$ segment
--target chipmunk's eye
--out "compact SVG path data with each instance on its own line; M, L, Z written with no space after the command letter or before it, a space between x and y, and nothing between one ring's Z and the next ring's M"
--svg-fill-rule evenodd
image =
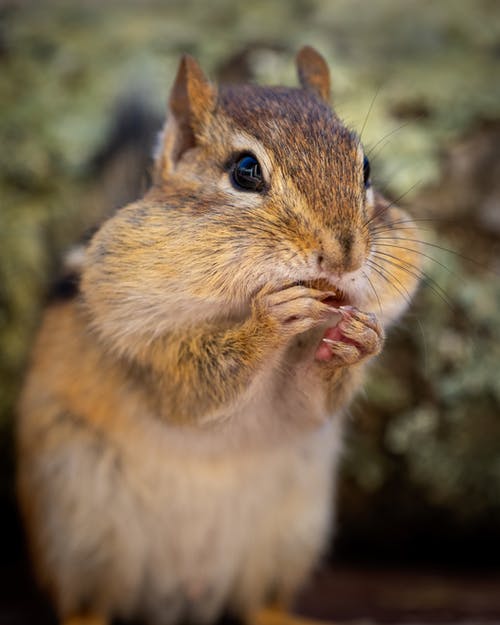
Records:
M249 191L259 192L264 189L264 181L260 164L254 156L249 154L247 154L238 158L235 162L231 170L230 175L233 183L236 188Z
M370 163L367 157L365 155L364 157L363 164L363 168L364 184L365 188L369 188L371 186L370 173Z

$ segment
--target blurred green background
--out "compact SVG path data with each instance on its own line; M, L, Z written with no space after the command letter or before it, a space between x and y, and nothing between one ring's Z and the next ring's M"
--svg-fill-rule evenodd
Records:
M9 510L12 500L11 430L15 400L44 298L64 250L116 204L127 200L145 180L139 161L107 154L117 114L129 102L142 102L154 125L161 116L180 53L193 53L210 76L217 80L296 84L293 57L302 44L315 45L331 64L335 107L348 124L360 131L370 157L377 187L409 209L421 224L427 258L424 282L412 309L391 333L385 353L373 369L366 391L352 407L341 478L337 551L339 557L414 558L495 561L500 543L500 6L496 0L307 0L232 2L228 0L158 2L1 2L0 9L0 418L2 453L2 509Z

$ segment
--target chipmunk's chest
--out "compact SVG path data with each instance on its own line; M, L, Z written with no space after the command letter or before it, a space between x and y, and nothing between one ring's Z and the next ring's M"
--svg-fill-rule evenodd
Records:
M159 622L189 618L194 621L207 620L227 603L239 612L259 603L272 586L286 594L288 587L291 591L307 572L323 547L330 526L331 512L331 494L339 437L334 424L330 423L292 443L274 448L207 455L200 446L191 446L186 438L164 436L142 456L138 438L134 449L127 449L126 472L122 478L128 486L127 509L122 511L128 518L128 531L116 555L117 576L129 566L142 571L142 580L136 581L137 605L149 605L155 620ZM283 562L294 563L285 568Z
M235 424L236 435L246 441L253 439L279 442L288 434L293 433L299 436L313 432L333 419L340 419L341 415L333 415L329 409L321 365L314 361L314 353L320 340L323 329L317 331L309 332L296 338L277 361L270 361L254 379L236 406L229 409L226 417Z

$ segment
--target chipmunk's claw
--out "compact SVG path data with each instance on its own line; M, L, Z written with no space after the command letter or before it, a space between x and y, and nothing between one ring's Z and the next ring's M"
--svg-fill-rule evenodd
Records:
M383 329L376 316L372 313L364 313L352 306L343 306L337 309L342 318L337 325L327 328L314 356L316 360L343 366L353 365L380 352L384 341L384 334Z
M275 290L266 287L256 296L253 304L256 317L261 325L265 318L271 325L275 334L285 340L323 324L331 322L334 318L338 319L340 312L324 303L324 299L335 294L299 285L294 285L281 289Z

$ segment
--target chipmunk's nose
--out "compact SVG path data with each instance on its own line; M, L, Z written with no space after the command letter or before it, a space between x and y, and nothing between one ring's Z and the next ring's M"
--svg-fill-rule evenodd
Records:
M361 234L354 230L345 230L324 240L316 253L316 258L319 268L323 271L340 274L354 271L360 268L365 260L366 252L366 248Z

